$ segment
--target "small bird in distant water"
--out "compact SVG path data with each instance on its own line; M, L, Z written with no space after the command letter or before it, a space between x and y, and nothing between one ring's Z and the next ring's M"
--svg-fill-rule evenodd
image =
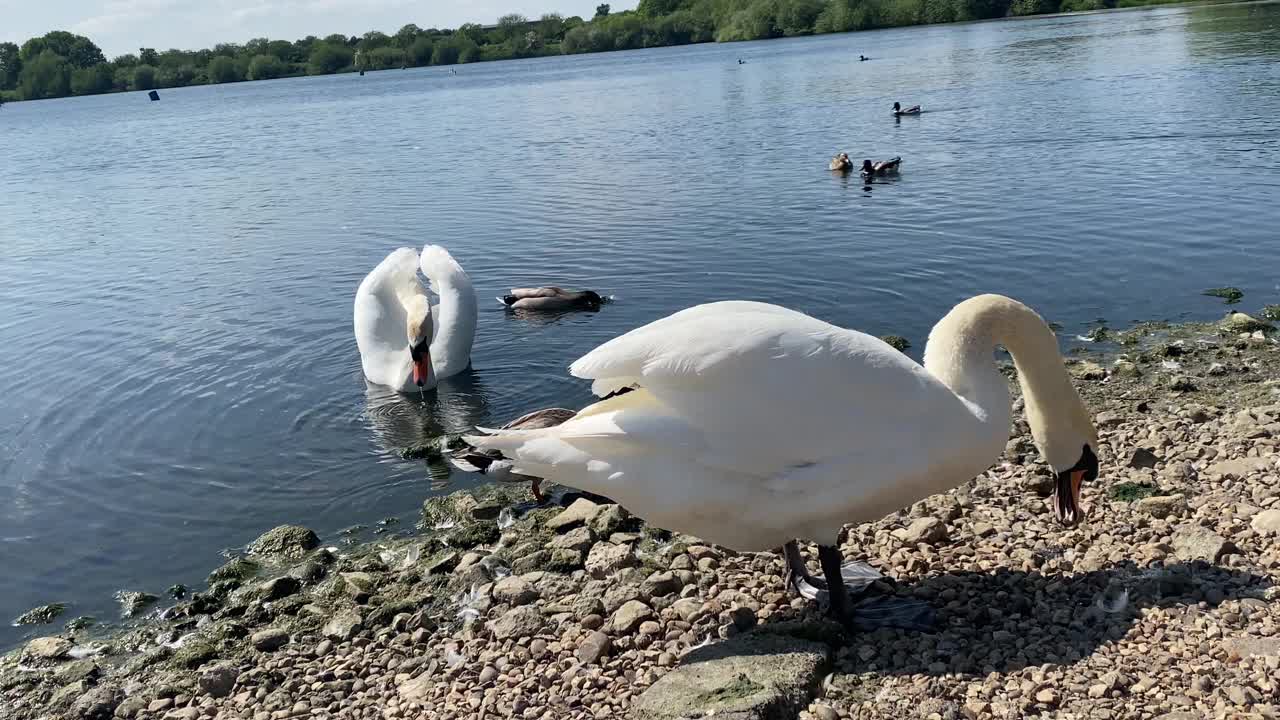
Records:
M878 161L864 160L861 170L862 176L870 176L874 175L881 176L890 173L897 173L901 161L901 157L895 157L889 160Z

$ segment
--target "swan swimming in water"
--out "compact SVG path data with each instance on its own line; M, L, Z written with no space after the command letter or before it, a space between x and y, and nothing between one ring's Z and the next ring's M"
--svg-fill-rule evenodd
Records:
M590 405L565 422L537 430L484 430L488 435L466 439L479 450L497 450L512 461L512 471L607 496L655 526L692 535L742 552L782 548L789 585L805 597L825 599L828 613L855 627L928 626L930 613L865 603L853 608L845 592L847 581L866 587L877 574L860 562L843 566L837 538L844 525L871 521L966 482L987 469L1005 448L1012 415L1007 381L995 364L995 348L1004 345L1015 361L1034 440L1057 477L1053 505L1060 521L1070 527L1081 520L1080 487L1098 476L1097 432L1066 371L1053 332L1033 310L1004 296L984 295L961 302L933 327L921 366L877 338L777 306L755 302L719 302L689 308L615 338L571 364L571 375L592 380L596 396L636 388ZM810 576L794 542L798 538L817 542L823 578Z
M427 244L420 255L409 247L395 250L367 275L357 290L354 306L354 330L365 376L370 382L405 392L434 388L439 380L458 374L469 367L477 320L477 300L471 281L463 269L443 247ZM440 298L439 305L432 306L418 275L419 269L429 280L431 288Z

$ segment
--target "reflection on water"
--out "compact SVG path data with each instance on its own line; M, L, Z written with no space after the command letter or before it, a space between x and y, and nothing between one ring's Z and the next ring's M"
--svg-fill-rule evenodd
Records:
M47 601L69 601L75 614L113 615L112 591L199 582L226 547L241 547L270 525L302 521L326 536L353 524L414 515L425 497L482 482L435 457L408 460L405 453L481 425L500 425L534 408L584 406L590 385L566 373L575 358L623 332L701 301L751 299L780 303L836 323L908 338L918 354L931 324L960 299L981 292L1005 292L1030 303L1074 338L1099 316L1116 326L1144 318L1213 317L1224 309L1201 290L1230 284L1246 291L1243 309L1280 301L1273 267L1256 259L1277 254L1280 9L1264 5L1159 9L483 64L456 75L433 68L172 90L157 104L136 93L7 105L0 114L0 532L0 620ZM366 385L351 332L352 299L360 281L391 249L443 243L469 272L481 299L472 370L420 397ZM618 298L597 312L511 313L491 299L511 288L540 285L587 288ZM829 173L825 163L838 150L856 159L903 157L901 174L870 179ZM892 102L924 105L924 116L893 120ZM14 642L23 631L4 627L0 646ZM518 163L494 167L495 152Z

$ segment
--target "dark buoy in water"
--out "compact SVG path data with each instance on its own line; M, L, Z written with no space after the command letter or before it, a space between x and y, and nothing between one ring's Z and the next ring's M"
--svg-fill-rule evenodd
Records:
M365 74L365 72L363 69L359 71L359 75L362 76L366 75Z
M158 91L152 89L148 94L149 99L152 101L157 101L160 99Z

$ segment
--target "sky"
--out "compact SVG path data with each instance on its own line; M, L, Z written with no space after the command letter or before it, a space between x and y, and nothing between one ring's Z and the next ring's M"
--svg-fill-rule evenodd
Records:
M423 27L455 28L466 22L493 23L502 15L515 12L534 19L547 12L590 18L600 0L322 0L0 0L0 40L21 43L52 30L66 30L90 37L109 58L145 47L160 49L178 48L187 50L211 47L220 42L241 42L258 37L293 40L310 35L322 37L336 32L355 36L374 29L390 34L410 22ZM613 10L632 9L636 0L610 3Z

